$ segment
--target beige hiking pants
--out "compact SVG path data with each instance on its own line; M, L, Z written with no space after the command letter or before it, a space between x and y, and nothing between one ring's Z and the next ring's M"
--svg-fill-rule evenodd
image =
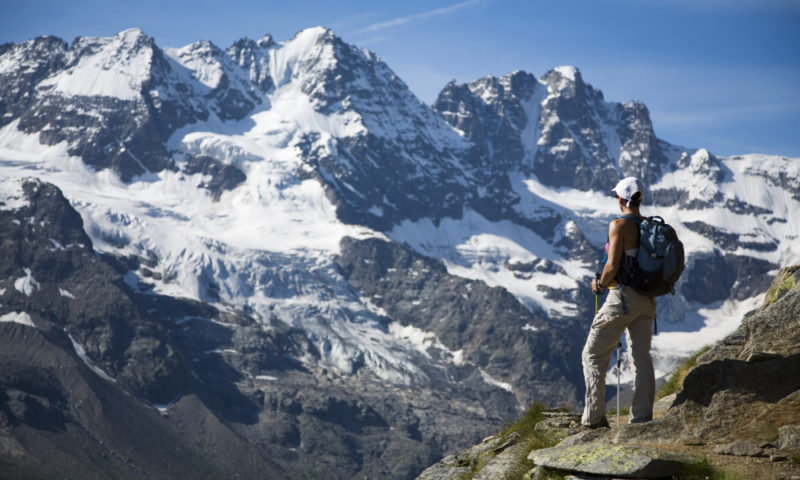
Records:
M605 302L594 318L582 355L582 361L586 386L585 408L582 417L582 424L591 425L602 420L605 415L605 378L611 357L623 331L627 330L626 337L633 361L634 379L634 391L631 408L631 422L649 421L652 417L655 386L654 370L650 353L653 320L656 313L656 299L638 293L627 285L619 285L616 289L610 290Z

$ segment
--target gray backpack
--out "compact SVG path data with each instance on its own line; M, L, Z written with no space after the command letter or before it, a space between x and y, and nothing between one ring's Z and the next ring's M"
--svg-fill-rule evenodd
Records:
M655 297L670 293L674 295L676 283L680 277L685 267L685 255L683 245L678 238L674 228L664 222L663 218L656 216L647 217L639 221L635 217L625 215L624 219L639 222L639 246L636 257L624 256L618 279L620 283L628 285L644 295Z

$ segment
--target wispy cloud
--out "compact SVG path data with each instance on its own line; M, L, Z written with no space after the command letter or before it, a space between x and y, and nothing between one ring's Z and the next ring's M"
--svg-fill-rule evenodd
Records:
M379 36L368 37L363 40L360 40L359 43L360 46L367 47L391 40L393 37L390 35L377 35Z
M373 12L361 12L347 17L336 19L329 24L330 29L331 27L335 32L358 28L365 23L375 20L377 15Z
M355 32L359 34L364 33L372 33L391 28L408 24L412 22L420 21L428 19L432 17L445 15L479 3L483 0L468 0L447 7L443 7L406 16L399 17L389 20L373 23Z
M800 0L662 0L662 5L670 5L683 8L694 11L724 11L735 12L758 11L786 11L796 13L800 12ZM637 4L647 3L640 0L617 0L622 3Z

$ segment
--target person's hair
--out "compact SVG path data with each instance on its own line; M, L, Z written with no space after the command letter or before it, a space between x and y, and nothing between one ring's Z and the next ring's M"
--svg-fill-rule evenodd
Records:
M641 204L642 200L642 196L641 192L637 191L632 196L630 200L630 204L629 207L639 207ZM614 196L618 199L622 199L623 198L618 195L618 194ZM623 199L627 204L628 201Z

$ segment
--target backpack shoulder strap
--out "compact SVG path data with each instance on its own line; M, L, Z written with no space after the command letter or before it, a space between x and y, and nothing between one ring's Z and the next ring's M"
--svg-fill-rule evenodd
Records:
M641 225L643 221L653 217L640 218L633 214L626 214L620 217L616 217L619 219L623 219L627 221L633 222L637 224L637 249L641 244Z
M626 214L620 217L616 217L619 219L622 219L640 224L642 223L642 221L646 218L640 218L633 214Z

